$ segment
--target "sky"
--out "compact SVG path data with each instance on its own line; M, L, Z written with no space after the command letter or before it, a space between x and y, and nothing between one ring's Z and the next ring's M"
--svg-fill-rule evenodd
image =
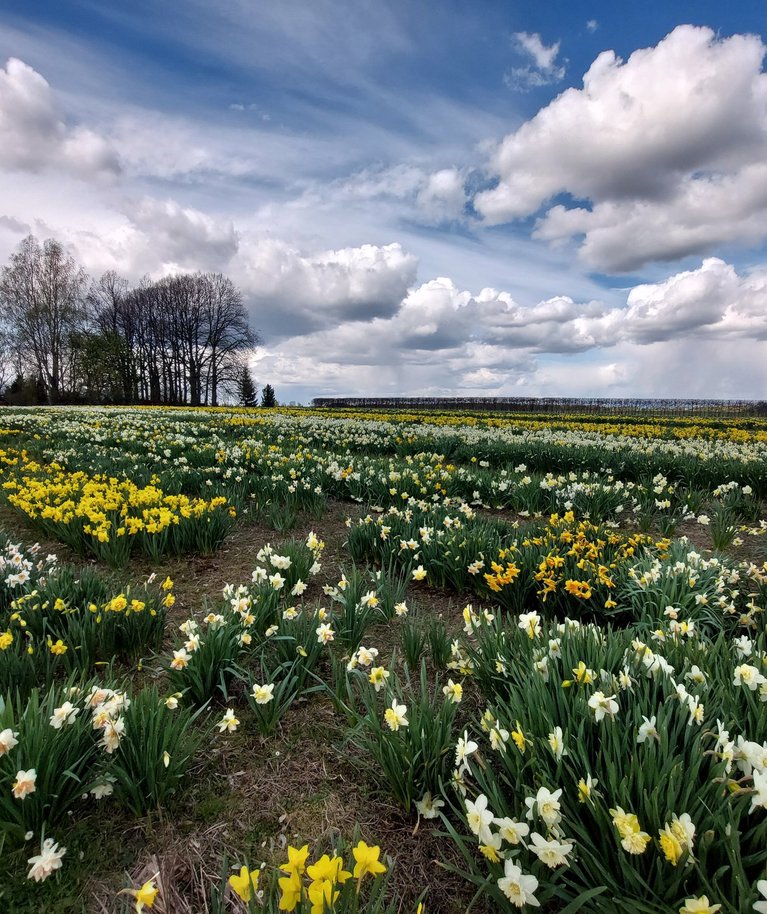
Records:
M27 234L60 239L94 278L112 269L132 280L194 270L223 272L239 286L261 341L250 362L258 386L270 383L284 403L328 395L450 395L764 398L767 386L767 15L762 0L646 2L462 0L131 0L4 0L0 13L0 265Z

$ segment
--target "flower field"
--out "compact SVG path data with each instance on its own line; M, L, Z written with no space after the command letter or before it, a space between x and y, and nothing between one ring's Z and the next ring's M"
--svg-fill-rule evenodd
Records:
M351 412L345 411L145 408L4 409L0 415L0 910L12 912L301 912L446 914L525 911L660 914L767 914L767 560L767 420L722 419Z

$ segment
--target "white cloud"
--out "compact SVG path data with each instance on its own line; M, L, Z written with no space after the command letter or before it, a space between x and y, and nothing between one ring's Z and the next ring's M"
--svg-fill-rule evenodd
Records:
M114 178L120 171L118 156L108 140L84 126L67 124L57 104L50 86L42 75L19 59L11 57L0 72L0 167L13 171L40 172L54 170L84 178Z
M608 307L598 302L579 304L566 296L556 297L525 308L515 304L508 294L485 290L464 305L460 295L454 297L457 313L465 307L467 338L479 339L492 345L522 347L538 353L571 353L611 348L625 342L640 345L679 339L696 340L767 340L767 268L740 276L732 266L717 258L707 258L697 270L680 272L658 283L637 285L628 292L625 307Z
M592 208L553 206L537 223L532 237L558 244L582 234L583 239L579 252L580 258L586 265L615 272L630 272L652 261L674 261L697 251L706 251L721 243L739 243L758 244L767 232L767 164L759 162L744 167L734 174L699 175L682 179L675 193L667 199L612 200L596 203Z
M529 378L530 394L537 396L585 396L761 399L767 382L767 364L758 344L749 345L742 340L734 341L683 339L661 341L646 345L623 343L603 353L591 354L572 360L546 364L541 361Z
M440 170L429 175L424 186L420 190L417 197L417 206L424 219L435 224L461 218L467 197L464 187L464 180L460 172L454 167Z
M535 65L540 71L551 71L555 66L555 62L559 53L560 45L559 41L547 47L538 33L516 32L514 37L520 48L532 58Z
M0 216L0 228L1 228L14 235L26 235L30 233L30 227L27 223L9 216Z
M626 313L622 328L624 338L641 343L678 338L695 338L727 340L767 340L767 269L763 268L743 276L739 275L732 266L717 258L709 258L696 270L681 272L659 283L639 285L628 294Z
M233 225L171 202L146 198L124 207L127 218L96 237L92 232L74 234L68 239L75 252L89 251L85 263L91 270L116 269L134 276L200 269L225 270L243 291L255 324L268 345L295 344L301 338L321 362L327 353L349 357L356 364L455 359L471 351L471 365L479 358L483 367L494 368L512 353L570 355L631 344L639 346L678 339L767 340L767 266L742 275L720 258L706 258L697 269L679 272L662 281L633 286L620 306L596 300L579 302L564 294L521 306L510 292L487 287L476 293L458 287L450 277L438 277L414 286L419 261L398 243L315 251L249 230L236 230Z
M132 259L135 263L142 256L146 262L159 265L153 268L163 272L175 270L224 270L237 251L239 243L238 235L231 222L220 222L194 208L182 206L170 199L160 200L148 196L137 200L126 201L121 209L129 219L138 243Z
M589 19L586 23L586 27L588 31L593 33L598 29L599 25L598 21L595 19Z
M312 396L333 393L380 395L453 394L472 393L489 385L516 385L534 369L534 363L528 352L491 352L488 364L483 364L483 354L470 344L431 352L400 347L396 339L388 336L386 321L381 321L372 326L345 324L332 333L324 332L285 342L272 349L263 349L256 356L258 377L299 392L310 391ZM322 352L329 353L325 358L317 356Z
M308 254L281 240L256 237L242 240L240 256L233 272L251 303L254 323L267 339L301 336L319 330L334 328L347 321L368 321L393 315L415 278L418 260L396 243L381 246L369 245Z
M152 111L151 95L120 90L116 79L102 95L35 56L34 63L56 83L55 94L41 74L17 61L0 72L0 178L3 182L0 255L10 253L24 231L60 238L95 276L109 267L136 279L175 270L222 269L239 285L265 344L256 357L258 380L276 384L282 400L329 392L454 393L759 395L767 379L759 351L767 337L767 266L747 272L726 262L733 251L657 282L610 291L582 265L631 271L652 260L677 258L719 244L759 243L767 226L767 166L761 153L767 136L761 40L746 35L720 41L706 30L685 27L623 63L607 53L594 62L581 89L569 89L500 145L494 163L500 187L477 197L488 222L538 215L533 239L525 228L487 233L465 210L468 190L480 179L469 163L486 154L479 141L509 131L509 101L487 105L447 98L424 86L406 97L373 74L350 95L343 60L314 60L343 78L325 109L311 98L282 106L244 85L196 111L193 104ZM546 45L538 34L519 33L531 79L547 79L563 68L558 44ZM120 149L120 184L81 179L118 170L112 147ZM253 98L267 105L275 118L267 127ZM299 86L305 59L290 74ZM577 239L581 264L573 264L573 239Z
M440 277L425 282L408 293L398 310L389 318L375 320L370 327L360 325L354 330L361 339L368 334L375 339L385 338L393 346L400 350L418 352L422 358L429 353L460 352L470 345L483 354L483 359L497 358L500 351L525 350L532 352L569 352L580 351L604 344L609 338L607 325L613 311L598 303L579 304L564 296L548 299L529 307L518 305L509 292L486 288L475 294L458 288L450 278ZM600 336L596 339L588 322L599 322Z
M508 381L508 372L484 367L465 372L462 376L460 387L474 387L482 390L499 388Z
M743 341L696 341L682 339L663 341L647 345L623 343L610 350L557 360L512 350L490 367L471 362L464 354L427 363L400 353L380 366L356 361L345 356L333 362L319 362L310 354L296 355L296 347L286 343L276 352L264 349L256 357L256 375L262 383L275 383L280 399L306 402L315 395L429 395L667 397L761 398L767 382L767 363L757 346L744 346Z
M403 162L393 166L370 167L328 184L314 185L304 193L304 202L312 205L331 206L350 202L359 203L374 201L379 205L394 204L400 216L406 216L422 224L432 225L464 219L463 210L468 198L465 189L465 176L456 166L430 171L424 166Z
M625 63L609 50L599 55L585 75L583 89L569 88L499 145L490 167L499 179L497 187L477 194L473 203L489 225L531 215L560 193L591 202L591 206L557 205L541 217L537 237L556 242L584 235L581 256L588 265L610 271L633 269L653 259L676 259L687 254L707 251L723 241L753 243L767 235L767 171L763 164L767 130L767 76L761 72L765 47L758 36L739 35L719 40L710 29L680 25L655 47L635 51Z
M516 47L525 56L531 59L531 63L523 67L512 68L506 75L505 80L509 88L528 89L548 85L559 81L565 77L565 66L557 63L560 47L560 41L546 46L539 33L516 32L513 36Z
M389 198L400 200L414 197L424 185L426 178L423 168L407 163L400 163L396 165L381 167L369 167L333 182L328 186L311 189L314 195L325 189L325 199L350 200L372 200L378 198Z
M252 323L268 342L305 335L320 330L330 330L349 320L367 322L394 314L415 280L418 260L398 243L379 245L367 244L330 250L306 249L258 229L235 227L230 219L211 216L192 207L184 207L172 200L147 197L121 202L121 212L101 221L99 227L57 233L93 275L112 269L136 282L145 273L155 277L182 271L209 270L225 272L239 286L252 314Z
M612 395L758 396L760 377L767 375L767 364L753 374L762 340L767 339L767 268L742 276L720 259L709 258L696 270L680 272L659 283L639 285L630 290L622 307L610 307L598 302L578 303L563 295L526 307L518 305L509 293L487 288L476 294L460 289L448 278L435 278L411 290L392 313L367 320L349 320L331 331L321 330L268 347L260 356L261 371L285 385L329 393L444 392L521 393L537 394ZM738 360L738 346L753 373L748 381L746 371L729 366L728 359Z

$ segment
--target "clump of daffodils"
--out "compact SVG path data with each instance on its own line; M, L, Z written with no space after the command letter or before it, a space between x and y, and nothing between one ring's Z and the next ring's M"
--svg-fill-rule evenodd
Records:
M381 860L380 846L371 846L360 839L352 849L353 869L346 870L344 857L336 853L332 855L324 854L313 863L309 863L309 844L296 848L290 845L287 849L288 858L279 868L283 875L278 880L280 894L279 909L290 912L294 911L300 904L309 903L313 911L334 910L345 910L344 901L358 897L363 882L369 877L375 880L387 872L387 867Z

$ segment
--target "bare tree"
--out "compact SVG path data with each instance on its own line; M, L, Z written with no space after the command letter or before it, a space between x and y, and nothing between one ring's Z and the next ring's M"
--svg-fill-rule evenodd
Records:
M20 353L33 368L44 385L48 403L57 403L71 391L73 365L69 344L70 336L83 328L86 317L84 291L87 278L84 271L56 240L48 239L42 245L31 235L24 239L0 275L0 302L4 307Z
M241 295L230 279L218 273L175 274L156 281L146 277L134 287L113 271L105 273L86 290L87 276L56 240L46 240L42 246L32 235L25 239L0 275L0 335L7 328L16 358L15 373L41 389L50 404L70 399L98 402L217 405L221 396L232 397L248 355L259 339L251 329ZM4 355L4 337L0 337L0 386L11 362Z
M106 271L98 281L91 283L87 296L87 301L90 319L101 332L108 332L119 334L122 329L122 322L121 317L126 295L129 289L129 283L125 278L121 277L114 271Z
M113 271L108 271L96 282L92 283L88 293L87 300L91 328L101 339L104 350L110 354L112 373L111 381L118 377L120 389L115 395L119 402L130 404L138 401L137 380L136 317L128 281Z
M204 274L205 321L207 337L205 347L208 354L205 402L217 406L220 385L234 383L241 372L241 356L260 342L257 333L250 328L247 313L240 293L230 279L220 274Z
M13 340L10 328L0 321L0 395L16 374L13 355L14 351Z

